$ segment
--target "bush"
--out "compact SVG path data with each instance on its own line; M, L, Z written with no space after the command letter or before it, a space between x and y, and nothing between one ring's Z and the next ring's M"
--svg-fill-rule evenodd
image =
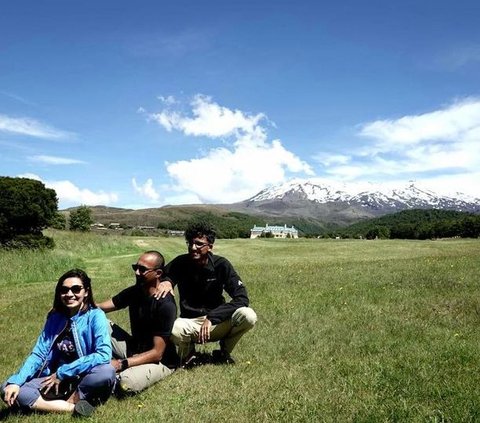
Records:
M47 237L40 234L21 234L23 235L18 235L14 238L2 244L3 248L8 249L18 249L23 248L39 250L48 249L54 249L55 245L53 238Z
M90 230L90 226L93 222L91 215L91 209L84 205L79 207L75 210L70 212L69 225L69 230L74 231L86 232Z
M50 227L54 229L60 230L64 230L66 229L66 225L67 223L66 218L63 214L57 213L56 214L50 223Z

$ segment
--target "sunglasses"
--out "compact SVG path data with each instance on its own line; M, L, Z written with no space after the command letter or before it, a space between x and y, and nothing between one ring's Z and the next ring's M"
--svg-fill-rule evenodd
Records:
M156 268L149 268L145 266L137 264L132 264L132 268L135 273L137 270L142 274L143 274L149 271L156 270L158 269Z
M78 294L85 288L81 285L74 285L70 287L65 286L61 286L59 289L60 294L64 295L68 293L70 291L74 294Z
M191 248L194 246L198 249L202 248L206 246L211 245L207 242L208 243L204 243L200 241L186 241L186 244Z

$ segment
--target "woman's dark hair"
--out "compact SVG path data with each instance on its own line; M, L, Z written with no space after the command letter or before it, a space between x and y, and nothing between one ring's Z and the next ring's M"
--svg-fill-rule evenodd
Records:
M61 276L56 284L54 300L53 306L53 310L60 312L66 312L66 308L61 300L60 288L63 286L63 283L66 279L74 277L79 278L82 282L84 288L88 295L85 299L85 303L87 304L88 308L96 308L94 300L90 277L83 270L75 268L68 271Z
M194 238L201 237L205 236L210 244L213 244L215 241L216 233L212 226L206 222L196 222L190 224L187 228L185 232L185 238L187 242L191 242Z

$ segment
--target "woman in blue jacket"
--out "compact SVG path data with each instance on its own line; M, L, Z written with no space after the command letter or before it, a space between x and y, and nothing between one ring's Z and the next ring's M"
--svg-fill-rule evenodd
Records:
M11 376L2 386L2 397L9 407L18 406L22 409L27 409L51 412L71 412L82 415L90 415L94 409L94 405L107 400L115 382L115 371L110 363L112 350L107 319L103 311L96 307L94 302L91 281L87 274L79 269L72 269L60 277L56 286L53 307L49 313L46 322L33 350L17 373Z

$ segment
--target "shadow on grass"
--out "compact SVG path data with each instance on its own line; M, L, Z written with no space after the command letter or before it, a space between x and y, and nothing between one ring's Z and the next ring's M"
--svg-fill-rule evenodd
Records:
M19 412L15 410L13 410L9 408L4 408L0 410L0 421L6 420L12 415L14 416L19 414Z

